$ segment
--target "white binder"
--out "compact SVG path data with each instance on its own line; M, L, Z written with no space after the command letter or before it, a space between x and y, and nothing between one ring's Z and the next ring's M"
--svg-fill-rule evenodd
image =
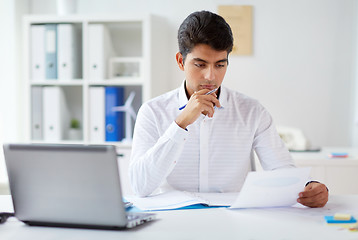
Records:
M58 68L58 77L59 81L75 79L76 78L80 78L80 67L79 60L81 56L81 50L80 52L81 47L79 43L79 36L74 25L72 24L58 24L57 28L58 48L58 62L57 60Z
M89 62L88 70L89 68L89 79L92 81L102 81L107 78L108 66L108 62L109 58L115 55L114 50L112 46L111 40L109 32L107 28L104 24L89 24L89 37L88 35L89 42L89 48L88 46L89 54L89 59L88 64Z
M65 139L65 133L68 132L69 127L70 123L69 118L69 113L67 107L64 91L61 87L47 86L49 87L43 87L43 116L44 136L44 140L48 142L57 142Z
M31 77L33 82L38 82L43 80L46 78L46 74L45 61L46 63L45 54L45 25L31 25L31 54Z
M91 87L89 93L90 98L89 99L89 105L91 106L90 111L90 141L93 143L103 143L105 140L105 88L103 87Z
M46 72L46 79L56 80L58 75L57 66L57 56L58 52L57 47L57 24L45 24L45 52Z
M36 86L31 88L31 107L32 105L31 112L31 136L32 140L42 140L43 138L43 123L42 118L43 114L42 107L43 100L42 99L43 94L42 91L42 87L41 87Z

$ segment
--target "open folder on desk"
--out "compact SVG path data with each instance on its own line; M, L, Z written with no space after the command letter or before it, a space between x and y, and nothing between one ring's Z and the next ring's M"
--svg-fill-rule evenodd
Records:
M201 208L205 206L229 207L235 200L238 194L237 192L225 193L197 193L181 191L175 190L149 196L144 198L134 197L133 196L125 197L127 201L133 202L134 206L141 210L146 211L169 210L173 210L193 208Z
M293 206L296 202L299 192L303 191L305 184L309 178L310 168L291 168L289 169L282 169L270 171L250 172L247 177L243 186L240 192L220 193L198 193L179 191L174 190L143 198L127 196L126 199L132 202L138 209L145 211L168 210L191 208L201 208L204 206L229 207L232 209L239 208L279 207L284 207Z

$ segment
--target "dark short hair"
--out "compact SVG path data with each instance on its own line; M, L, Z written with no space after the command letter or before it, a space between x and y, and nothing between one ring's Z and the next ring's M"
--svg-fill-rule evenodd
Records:
M228 23L224 19L224 18L214 13L207 11L198 11L189 15L183 22L180 26L178 32L178 40L179 50L185 60L187 54L191 52L194 47L198 44L206 44L218 51L222 50L226 50L228 54L232 51L233 45L233 38L231 29Z

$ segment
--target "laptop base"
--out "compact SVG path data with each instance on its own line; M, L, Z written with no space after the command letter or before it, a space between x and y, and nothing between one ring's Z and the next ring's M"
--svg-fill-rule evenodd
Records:
M120 230L129 229L143 224L147 222L149 222L155 220L155 214L149 213L141 213L137 214L133 213L135 214L129 214L128 216L130 220L128 222L126 226L112 226L94 225L78 224L62 223L58 223L31 221L23 221L26 225L33 226L51 227L70 228L92 229L107 230Z

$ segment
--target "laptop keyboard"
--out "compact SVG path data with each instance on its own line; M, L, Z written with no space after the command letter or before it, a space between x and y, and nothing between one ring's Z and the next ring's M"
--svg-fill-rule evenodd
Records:
M127 216L127 220L130 221L131 221L141 218L141 216L136 214L128 214Z
M139 219L146 219L146 218L154 216L154 214L152 213L130 213L126 215L128 216L127 217L128 221L131 221Z
M133 213L131 214L127 214L127 228L131 228L149 221L151 221L155 219L155 214L151 213Z

